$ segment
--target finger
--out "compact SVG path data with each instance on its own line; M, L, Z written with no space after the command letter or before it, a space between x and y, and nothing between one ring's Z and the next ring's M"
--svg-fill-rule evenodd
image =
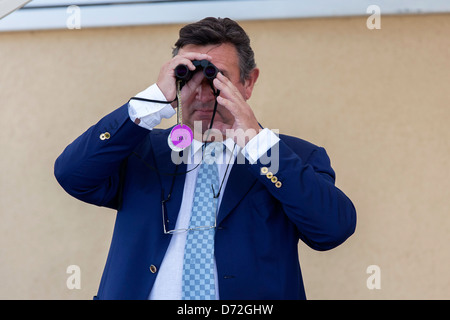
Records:
M190 81L187 82L187 84L190 88L195 89L200 85L204 78L204 74L202 72L198 72L194 74Z
M209 55L204 53L192 52L185 52L176 56L184 57L191 60L200 60L207 59L205 60L210 60L213 58Z
M224 97L225 98L235 101L236 103L240 103L245 102L245 100L242 96L240 92L229 79L222 75L222 76L215 78L213 83L215 87L219 90L220 90L220 95Z
M195 52L187 52L180 55L178 55L174 57L174 61L176 61L176 65L175 67L181 64L187 65L188 67L191 71L195 70L196 68L192 62L194 60L210 60L213 58L212 57L206 54L199 53Z
M194 74L190 81L189 80L183 88L182 91L182 94L184 90L188 95L189 95L197 89L202 81L204 77L203 73L202 73L199 72Z
M231 81L231 80L221 73L219 72L216 77L216 78L233 92L238 92L237 88L236 87Z
M217 77L213 80L213 84L216 89L220 90L220 96L227 98L231 98L231 94L232 92L230 88L222 81Z
M238 114L239 109L235 103L228 99L221 96L218 96L217 98L217 102L222 106L226 108L235 118Z

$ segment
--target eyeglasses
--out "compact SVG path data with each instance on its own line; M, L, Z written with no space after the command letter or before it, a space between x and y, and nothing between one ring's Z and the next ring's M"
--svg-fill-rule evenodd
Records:
M190 228L180 229L166 230L168 229L166 225L169 221L167 215L167 211L165 203L170 200L171 195L170 192L168 196L165 200L162 196L161 205L162 210L163 230L164 234L174 234L186 232L196 230L202 230L215 229L217 225L218 205L218 200L220 193L215 194L213 185L211 185L212 192L213 198L214 203L215 213L214 225L210 226L201 226Z

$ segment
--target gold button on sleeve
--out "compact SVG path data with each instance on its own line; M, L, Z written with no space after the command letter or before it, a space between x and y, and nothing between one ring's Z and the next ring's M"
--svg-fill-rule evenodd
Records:
M261 173L264 174L266 174L268 172L268 168L266 167L262 167L261 169Z
M266 175L267 178L270 179L273 177L273 173L272 172L268 172Z
M282 184L281 181L277 181L275 184L275 187L280 188L281 188Z

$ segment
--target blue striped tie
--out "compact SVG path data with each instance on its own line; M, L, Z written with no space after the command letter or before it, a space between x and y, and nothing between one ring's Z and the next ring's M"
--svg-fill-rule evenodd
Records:
M216 148L221 148L222 143L209 143L204 152L203 161L199 167L193 201L191 218L189 228L198 228L200 229L189 230L187 236L184 257L182 296L183 300L211 300L216 298L215 290L214 267L214 240L215 228L200 228L214 226L216 217L216 200L212 188L217 192L219 187L219 183L217 165L214 161L215 157L219 155Z

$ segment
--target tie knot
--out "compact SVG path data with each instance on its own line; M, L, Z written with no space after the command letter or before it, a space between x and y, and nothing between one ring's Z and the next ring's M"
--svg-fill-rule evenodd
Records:
M225 145L221 142L210 142L212 143L207 143L204 149L204 162L211 164L222 158L223 151L225 150Z

